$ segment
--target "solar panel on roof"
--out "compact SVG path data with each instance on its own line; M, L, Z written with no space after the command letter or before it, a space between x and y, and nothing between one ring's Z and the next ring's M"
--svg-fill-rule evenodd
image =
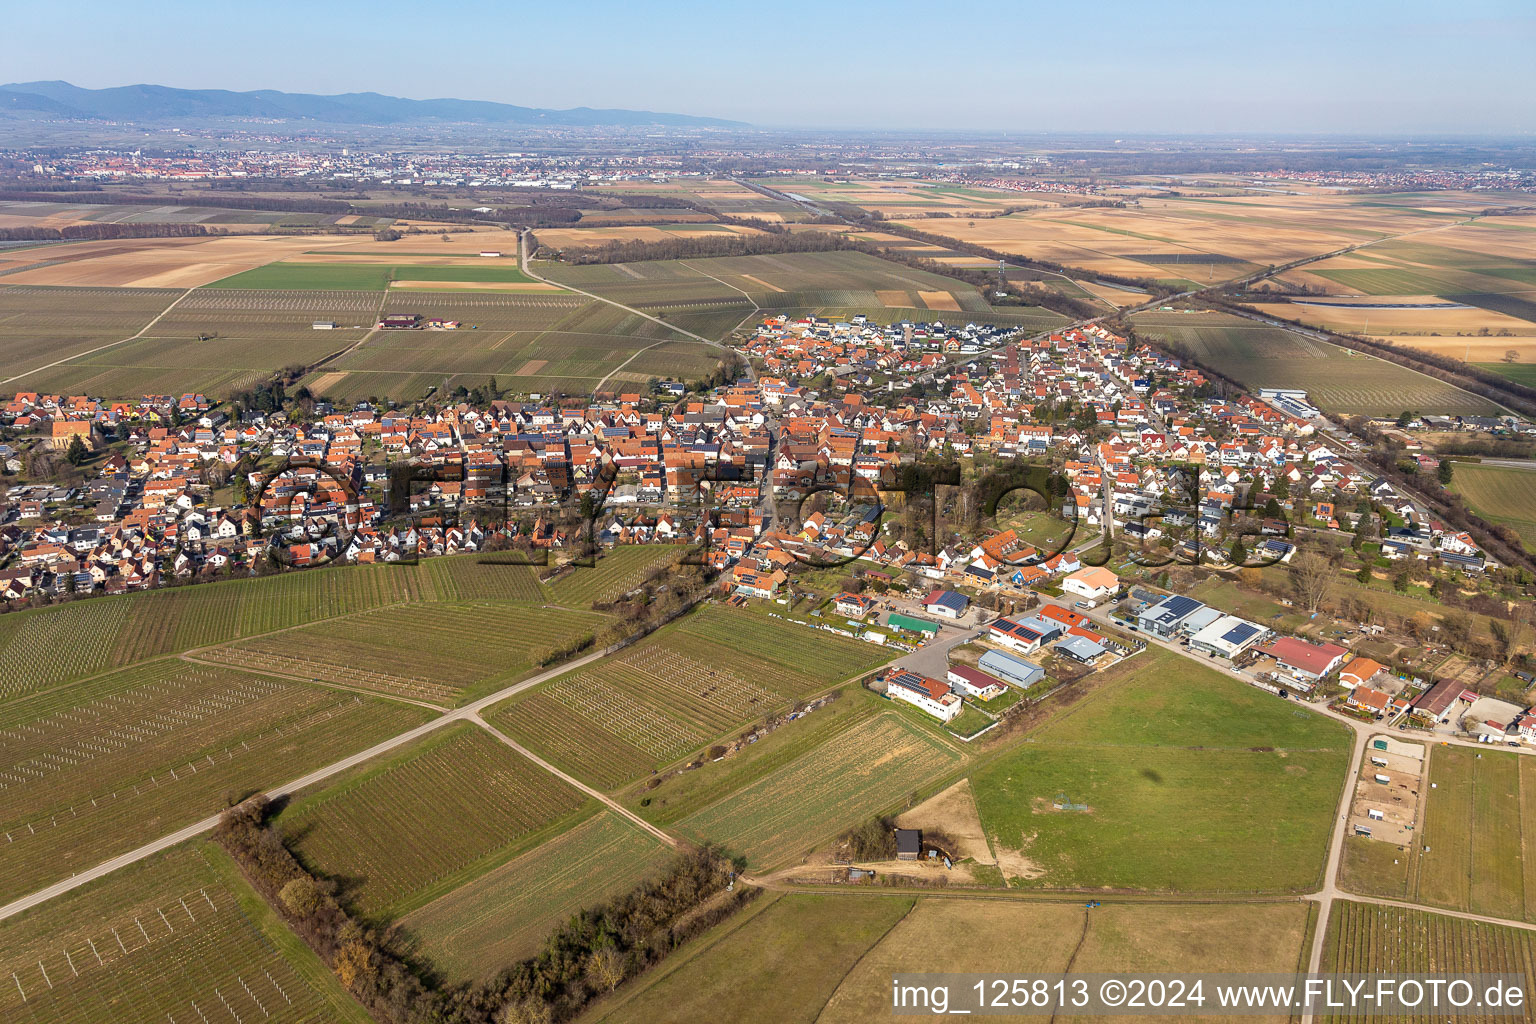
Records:
M1204 603L1182 595L1172 595L1162 603L1161 616L1165 618L1181 618L1190 614L1202 607Z
M1223 635L1222 640L1230 644L1239 645L1244 643L1258 633L1259 629L1252 625L1244 623L1229 630Z

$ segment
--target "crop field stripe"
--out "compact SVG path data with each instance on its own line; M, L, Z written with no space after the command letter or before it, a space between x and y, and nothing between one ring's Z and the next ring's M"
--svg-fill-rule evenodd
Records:
M264 788L425 721L429 714L419 709L226 669L172 660L147 664L0 707L0 828L7 832L7 871L0 882L0 899L21 895L219 809L226 791Z
M807 755L678 822L678 830L697 839L716 841L745 856L754 867L770 868L791 860L850 822L893 805L905 793L960 764L961 755L945 743L892 712L853 725Z
M423 741L405 755L375 766L355 777L299 801L278 823L295 841L299 854L327 874L357 881L345 894L369 914L380 913L435 883L492 856L519 837L539 830L582 807L587 798L477 728L455 726Z
M182 845L154 861L106 878L53 904L0 926L0 977L17 984L0 987L0 1018L84 1024L107 1020L127 1023L199 1020L193 1004L224 1019L295 1021L362 1020L357 1008L307 949L281 950L267 930L275 921L254 922L241 904L256 898L240 878L214 870L195 846Z
M413 943L413 954L424 957L457 981L480 977L535 951L549 931L578 910L631 887L659 864L665 848L659 840L617 814L605 810L406 916L400 924Z

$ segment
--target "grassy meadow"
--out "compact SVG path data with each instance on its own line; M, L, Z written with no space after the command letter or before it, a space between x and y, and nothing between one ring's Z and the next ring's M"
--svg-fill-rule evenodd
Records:
M1148 652L1123 680L1100 690L1032 735L1031 741L999 755L971 776L982 823L1012 884L1029 887L1194 892L1305 891L1320 879L1331 818L1348 761L1349 737L1343 726L1296 710L1286 702L1164 652ZM1056 810L1058 794L1082 810Z

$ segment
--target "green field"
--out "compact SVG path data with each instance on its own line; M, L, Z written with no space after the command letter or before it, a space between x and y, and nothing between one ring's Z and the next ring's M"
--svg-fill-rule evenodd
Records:
M710 605L623 652L510 699L487 712L493 722L541 756L598 789L613 789L682 758L740 726L786 708L793 702L887 659L881 648Z
M536 952L547 936L574 913L630 889L664 861L665 847L658 839L611 811L604 811L409 914L400 923L414 956L425 959L451 983L481 979Z
M1255 390L1262 387L1302 388L1322 410L1347 415L1395 415L1406 409L1435 414L1493 415L1499 411L1491 402L1410 369L1369 356L1351 353L1339 346L1312 340L1285 329L1269 327L1228 314L1148 312L1131 317L1138 334L1186 348L1195 359Z
M585 801L581 794L525 759L484 730L467 724L447 727L401 752L363 766L342 780L300 798L282 812L276 823L305 865L341 883L343 897L366 916L390 919L424 904L508 858L578 810Z
M873 814L897 809L909 795L953 771L962 761L962 753L927 730L892 712L869 719L833 737L825 745L677 823L678 831L696 840L715 842L740 855L755 869L770 869L792 863L819 844Z
M1536 363L1500 363L1474 363L1478 368L1499 374L1517 383L1530 387L1536 387Z
M63 1024L164 1024L170 1021L225 1020L367 1024L369 1019L316 956L277 919L220 849L202 843L183 844L0 923L0 971L8 982L0 991L0 1020Z
M1470 510L1489 520L1507 525L1517 532L1528 547L1536 547L1536 472L1509 467L1491 466L1468 462L1456 462L1451 489L1463 495Z
M1033 735L1032 741L1000 756L971 777L981 821L1013 883L1030 887L1217 892L1306 890L1319 883L1332 814L1348 762L1349 740L1346 728L1167 652L1148 652L1125 679L1105 687ZM1057 810L1054 805L1062 794L1084 810Z
M388 288L391 281L424 281L534 283L532 279L514 265L477 266L288 263L278 261L216 281L218 289L291 290L337 290L380 291Z
M1248 904L1181 906L1107 903L1087 914L1081 904L959 899L942 895L883 895L867 890L833 894L813 893L767 894L758 905L700 940L701 949L680 951L663 966L594 1010L591 1021L630 1024L661 1020L685 1024L753 1018L754 1008L773 1006L773 1020L793 1024L863 1022L890 1016L891 975L906 972L1042 972L1179 971L1295 971L1309 924L1308 908L1299 904Z
M1536 974L1536 933L1527 930L1447 917L1428 912L1370 905L1341 900L1335 901L1329 919L1321 971L1364 974L1415 974L1453 977L1476 973ZM1401 1017L1335 1014L1318 1016L1319 1021L1346 1021L1353 1020L1398 1021ZM1407 1019L1426 1020L1423 1015Z
M0 830L5 833L6 871L0 874L0 900L20 896L221 810L229 792L240 796L279 784L427 720L422 709L259 675L174 660L161 659L0 705L0 741L7 757L0 775Z
M446 707L515 681L573 643L591 639L609 620L598 614L499 601L416 604L384 609L242 641L202 652L200 658L249 669L312 679Z

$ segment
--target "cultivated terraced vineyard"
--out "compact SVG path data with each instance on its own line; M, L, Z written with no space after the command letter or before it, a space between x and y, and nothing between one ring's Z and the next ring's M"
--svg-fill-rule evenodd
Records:
M6 868L0 875L0 900L28 892L222 809L226 792L244 793L278 784L426 720L429 713L421 709L227 669L172 660L153 662L4 705L0 710L0 845Z
M404 755L380 764L297 803L279 818L279 825L308 866L344 882L344 896L366 914L382 916L431 887L579 808L585 797L511 749L483 729L464 725L427 738Z
M655 568L681 558L684 551L682 546L660 545L633 545L615 548L599 557L595 566L588 568L576 567L554 581L551 587L555 602L568 607L585 608L595 601L611 601L640 585Z
M515 559L528 557L524 552L503 553L431 558L421 563L423 570L430 579L434 589L443 600L507 600L543 604L549 600L550 591L539 582L536 566L515 563Z
M605 811L414 912L400 923L413 944L412 953L429 961L453 981L477 979L535 953L548 934L576 912L632 887L664 860L665 847L658 839L612 812Z
M201 657L245 668L298 676L446 706L455 703L474 682L490 677L510 678L533 667L552 652L591 635L606 620L595 614L534 607L510 602L477 602L469 603L431 603L389 608L259 637L203 652Z
M694 839L716 841L732 852L742 854L754 868L773 868L791 861L841 829L891 807L913 790L953 768L960 760L959 752L891 712L852 727L805 756L680 822L677 829Z
M0 923L0 1020L44 1024L163 1024L175 1022L225 1021L231 1024L356 1021L357 1008L319 965L290 961L241 904L237 892L254 899L237 879L225 880L204 858L222 855L183 845L148 863L118 873L46 905L46 913L33 912Z
M765 621L790 639L819 641L824 636L795 626L774 627L771 621L728 614L701 627L719 635L738 620L752 639L745 652L687 631L691 624L714 609L708 608L675 627L644 640L626 652L570 674L492 710L493 720L519 741L590 784L609 790L648 771L675 762L734 728L787 707L794 699L825 687L827 674L818 677L754 655L752 645L767 645L770 633L751 628ZM872 645L851 642L843 657L884 658ZM835 665L839 654L828 655Z
M1530 976L1536 971L1536 932L1448 917L1427 912L1342 901L1333 904L1321 969L1327 972L1370 974L1417 973L1437 977L1452 977L1476 973L1512 973ZM1423 1014L1412 1018L1339 1014L1318 1016L1320 1021L1370 1020L1375 1021L1432 1021L1444 1018ZM1499 1019L1491 1016L1475 1019Z
M100 597L0 617L0 699L17 696L92 673L165 654L386 605L435 598L430 579L419 566L360 566L287 573L263 578L158 590L117 597Z
M717 605L710 605L681 623L681 631L737 652L749 663L771 663L779 667L775 678L785 680L775 686L794 696L802 696L828 684L843 681L882 664L891 657L891 653L880 646ZM788 688L793 681L799 681L794 692Z

